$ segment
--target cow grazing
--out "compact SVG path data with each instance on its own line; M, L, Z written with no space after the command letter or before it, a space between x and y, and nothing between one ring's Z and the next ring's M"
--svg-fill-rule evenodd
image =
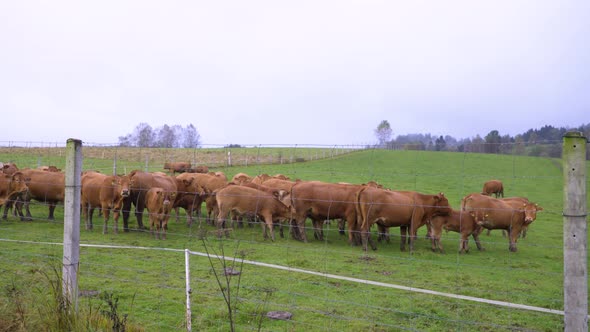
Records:
M7 219L8 207L9 203L14 202L18 196L26 193L28 189L26 182L28 181L22 172L17 171L11 174L0 174L0 208L3 204L5 207L3 217L3 219Z
M494 194L497 199L499 196L504 197L504 192L503 183L499 180L491 180L486 182L485 182L482 190L482 194L490 196Z
M174 175L175 173L179 173L188 172L191 168L191 163L189 162L165 162L164 166L163 168Z
M400 227L401 239L400 249L405 252L406 237L406 233L409 232L409 243L410 251L412 251L418 228L426 224L428 220L437 215L448 215L451 209L447 199L442 192L436 195L431 195L410 191L392 191L369 187L365 187L357 193L358 209L358 215L363 249L367 251L367 244L370 243L373 250L377 250L370 237L370 229L373 224L378 224L385 227Z
M147 192L145 196L145 204L149 213L150 225L150 233L157 239L165 239L166 237L167 226L176 193L175 191L167 191L166 189L158 187L152 187Z
M123 205L123 201L129 194L129 176L110 176L95 172L86 172L81 178L81 201L83 218L86 222L86 230L91 230L93 227L92 221L93 213L95 208L100 208L102 212L104 221L103 226L103 234L107 234L107 226L111 210L113 213L113 221L114 219L113 229L114 233L118 234L118 221L121 209Z
M228 185L228 186L215 192L219 212L217 218L218 235L221 237L223 232L229 237L226 226L229 213L244 217L256 216L263 220L262 226L264 231L264 238L268 238L269 234L273 242L275 239L273 228L274 222L280 222L286 220L291 220L291 216L293 212L290 205L290 196L288 192L281 191L276 196L257 189L244 186L234 185Z
M177 190L176 179L171 176L157 174L135 170L128 174L129 178L129 195L124 199L122 208L123 214L124 231L129 232L129 226L128 222L131 208L131 204L135 206L135 214L139 230L140 229L144 229L143 220L143 211L146 206L146 198L145 198L147 191L153 187L163 188L167 192L176 193Z
M471 234L479 250L484 250L479 240L479 235L482 231L482 227L476 223L474 218L467 212L453 209L449 215L439 215L435 216L430 219L431 231L430 235L432 244L432 251L438 251L443 252L443 247L440 242L442 230L451 231L460 233L461 238L459 246L459 252L464 253L468 252L468 238Z
M509 250L513 252L517 251L516 243L519 235L522 230L536 219L536 213L544 209L534 203L530 202L508 202L503 200L480 194L471 194L463 198L462 203L462 209L468 212L474 217L477 224L487 229L502 229L508 231L509 235Z

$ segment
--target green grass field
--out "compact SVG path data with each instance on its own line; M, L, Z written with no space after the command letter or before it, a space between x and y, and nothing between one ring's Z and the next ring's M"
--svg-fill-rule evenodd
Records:
M302 243L287 237L272 242L263 238L260 226L235 229L230 239L218 240L214 235L214 228L204 223L187 226L182 215L180 222L171 221L167 240L156 240L144 231L102 235L101 218L94 216L95 231L81 230L81 243L92 245L139 246L153 249L81 247L79 286L82 291L110 292L119 297L120 312L128 314L128 320L150 331L174 331L184 329L185 307L184 248L199 252L209 252L260 262L354 278L558 310L563 310L563 233L562 204L563 198L561 160L518 156L415 151L362 150L320 160L270 165L251 163L246 166L216 167L212 170L225 172L229 178L240 171L253 175L282 173L294 179L357 183L374 180L393 190L413 190L425 193L444 192L453 207L458 208L462 197L473 192L480 192L484 181L495 178L504 181L506 196L525 196L545 208L530 227L526 238L518 240L518 253L508 252L508 240L498 231L480 236L486 251L478 252L471 240L469 254L458 255L459 235L451 232L442 235L446 254L432 253L422 227L414 254L399 251L398 229L391 228L392 243L378 243L378 249L365 255L360 247L350 246L345 237L338 234L336 223L327 224L327 238L323 241L313 240L313 233L308 230L309 243ZM522 310L295 272L245 264L237 267L242 271L241 278L234 276L229 287L235 308L234 319L237 330L287 331L385 331L409 330L442 331L553 331L563 329L563 315ZM22 223L12 216L6 221L0 221L2 289L0 304L11 301L6 290L20 287L42 296L46 291L35 269L61 268L62 247L51 243L61 243L63 239L63 208L58 206L56 222L47 221L47 208L37 204L32 211L37 220ZM229 331L228 311L215 275L224 268L219 260L191 255L192 318L193 331ZM53 164L63 168L63 158L18 155L0 154L0 160L15 160L20 167ZM84 168L101 169L105 174L113 170L113 158L98 156L84 159ZM125 155L118 155L117 171L144 168L143 159L125 160ZM290 321L264 319L266 311L285 310L294 314ZM97 297L80 297L79 307L89 307L99 302ZM265 155L264 149L257 149L257 154ZM133 215L129 222L136 227Z

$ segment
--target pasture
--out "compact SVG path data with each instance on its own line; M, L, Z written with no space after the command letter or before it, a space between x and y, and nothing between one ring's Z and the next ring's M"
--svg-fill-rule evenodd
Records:
M314 240L311 228L307 230L308 243L297 242L288 235L273 242L264 239L260 226L235 228L228 239L216 239L213 227L203 222L187 226L183 213L177 223L172 216L166 240L156 240L144 231L122 232L122 219L119 234L101 234L101 218L94 214L94 231L81 230L81 249L79 287L84 294L107 291L119 297L119 312L128 314L128 320L150 331L175 331L184 329L185 310L184 249L215 254L365 280L558 310L563 310L563 271L562 172L560 159L467 153L371 150L346 151L335 156L310 149L297 149L306 162L261 163L268 151L257 147L250 162L234 162L231 168L223 161L226 151L222 149L219 163L201 161L206 151L189 151L173 159L191 161L191 152L200 164L210 165L211 170L224 172L229 178L240 171L251 175L280 173L295 179L335 182L364 183L373 180L391 189L445 194L453 208L458 209L462 196L481 191L483 183L491 178L504 181L505 196L524 196L544 207L524 238L518 240L518 252L508 252L508 241L498 230L479 236L486 250L478 252L471 238L469 254L458 254L459 236L451 231L443 235L444 254L431 252L425 227L421 228L414 253L399 250L399 229L391 228L392 243L377 243L378 250L364 253L360 247L348 245L347 237L338 234L336 222L325 224L325 241ZM425 294L321 276L246 264L234 266L242 272L227 284L223 276L219 285L217 278L224 267L219 260L192 255L191 260L192 314L193 330L229 331L228 311L221 289L230 290L234 308L233 319L237 330L288 331L381 331L404 330L437 331L554 331L563 329L563 316ZM31 288L41 296L46 291L34 270L40 268L61 268L62 246L55 244L63 241L63 208L58 206L55 223L47 220L47 207L37 203L32 209L34 222L22 222L13 216L0 222L2 250L0 256L2 273L0 305L11 301L6 290L12 287ZM64 168L63 156L51 149L38 153L2 149L0 161L15 161L20 168L49 164ZM107 174L113 171L113 152L106 149L84 157L84 169L97 169ZM146 168L146 158L141 155L127 155L120 149L116 152L117 172ZM290 321L265 319L266 311L288 310L294 315ZM173 152L169 150L162 159L150 158L149 171L158 171ZM81 296L79 304L83 308L99 301L95 296ZM278 154L274 148L268 150L276 162ZM112 248L103 246L132 246L141 248ZM129 220L132 228L136 225L133 215Z

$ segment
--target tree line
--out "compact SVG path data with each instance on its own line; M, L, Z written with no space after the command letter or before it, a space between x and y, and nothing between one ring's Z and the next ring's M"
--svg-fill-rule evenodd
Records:
M196 128L192 123L184 127L177 125L170 126L166 124L160 127L152 128L148 123L140 123L135 128L133 132L124 136L119 136L119 146L130 147L150 147L173 148L196 148L201 146L201 138Z
M457 139L449 135L413 134L399 135L392 140L392 131L388 121L384 119L375 130L375 135L378 140L378 146L382 148L401 150L420 150L485 153L502 154L512 154L547 157L560 158L562 151L562 138L568 131L578 131L583 133L585 137L590 137L590 123L573 128L557 127L546 125L538 129L529 129L524 133L513 136L502 134L497 130L493 130L483 137L477 135L472 138Z

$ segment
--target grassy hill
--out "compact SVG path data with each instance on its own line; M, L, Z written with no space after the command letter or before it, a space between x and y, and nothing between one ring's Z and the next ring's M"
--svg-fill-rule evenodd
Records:
M171 221L167 240L159 242L143 231L101 235L101 218L94 216L95 231L81 230L81 240L84 244L131 246L211 252L250 260L374 281L559 310L563 310L562 189L563 176L560 159L466 153L374 150L348 151L337 157L310 158L316 150L303 151L312 161L272 164L254 162L210 165L212 170L225 172L229 178L240 171L252 175L282 173L294 179L357 183L374 180L393 190L413 190L425 193L444 192L453 207L458 208L462 197L473 192L480 192L486 179L500 179L505 183L505 196L525 196L545 208L530 227L527 237L519 240L517 253L508 252L508 240L498 231L481 238L486 251L478 252L472 242L470 254L457 254L459 236L455 233L442 234L446 254L432 253L423 228L414 254L399 251L399 238L394 236L391 243L379 243L377 251L364 253L360 247L350 246L345 237L338 234L335 223L327 224L325 241L313 240L312 232L308 233L309 243L302 243L287 237L273 242L263 239L260 226L234 229L230 239L217 240L213 235L214 227L204 223L187 226L182 217L180 222ZM362 330L381 331L411 329L432 331L449 330L489 331L514 330L550 331L563 329L563 316L527 311L388 288L244 264L241 277L232 279L229 289L237 291L237 309L233 318L239 330L260 328L265 331L302 331ZM120 311L129 314L129 320L151 331L174 331L182 328L184 319L184 256L182 252L155 250L83 247L80 264L80 289L87 291L107 291L119 296ZM214 273L222 269L221 261L191 256L193 330L228 330L227 309ZM38 268L61 267L62 248L56 245L9 242L3 241L0 255L3 276L0 289L8 289L11 285L26 289L30 282L40 282L32 271ZM3 239L53 243L63 241L63 223L46 221L47 208L39 204L31 209L36 221L23 223L12 217L7 221L0 221L0 231ZM63 168L63 160L51 154L52 159L19 153L0 153L0 160L21 160L19 165L54 164ZM114 157L106 153L84 157L84 168L101 169L105 173L112 173ZM117 154L117 171L145 168L145 158L135 156L128 160L120 150ZM262 317L268 310L286 310L295 314L291 321L274 321ZM80 306L95 305L101 301L95 297L84 297ZM0 295L0 304L7 304L11 299L6 291ZM158 164L149 162L149 170L162 170ZM253 155L265 156L267 152L262 147ZM63 208L56 211L58 220L63 217ZM393 228L390 234L397 235L399 231Z

